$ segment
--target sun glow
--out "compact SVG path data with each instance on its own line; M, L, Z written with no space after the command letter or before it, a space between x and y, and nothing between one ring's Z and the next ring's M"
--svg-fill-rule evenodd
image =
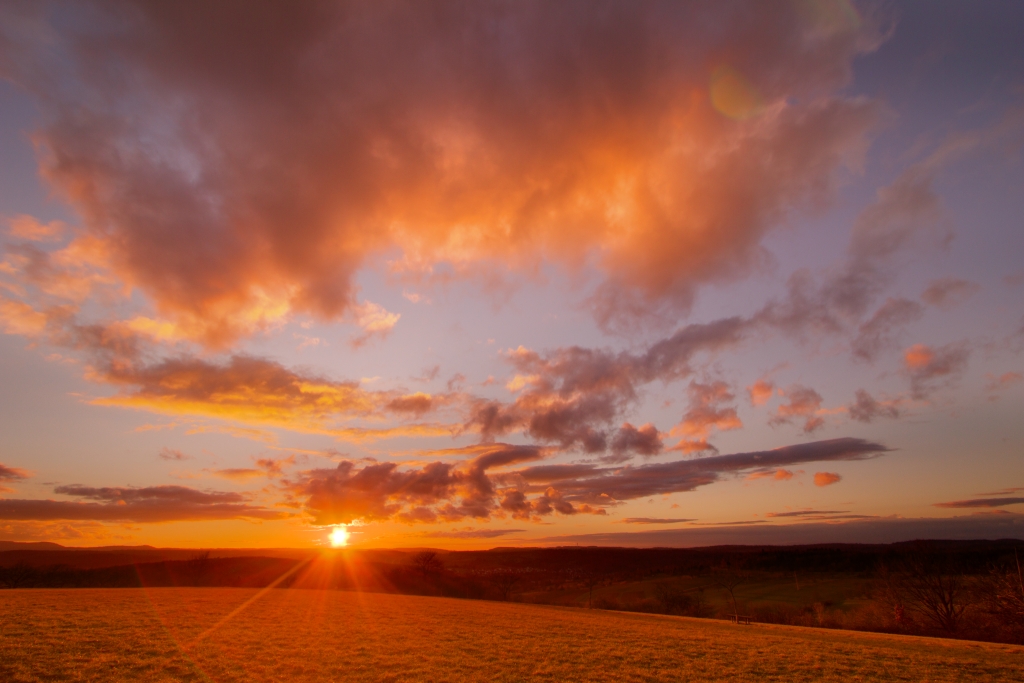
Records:
M331 531L329 539L332 547L343 547L347 545L349 538L349 533L346 527L342 525L337 526Z

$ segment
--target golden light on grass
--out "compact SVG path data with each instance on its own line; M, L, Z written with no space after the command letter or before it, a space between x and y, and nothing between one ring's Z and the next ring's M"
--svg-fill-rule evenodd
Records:
M334 527L330 534L329 539L332 547L343 547L347 546L349 538L349 533L346 526L343 525L339 525Z
M384 680L481 682L526 680L661 683L684 680L708 682L761 683L768 680L835 683L927 680L935 683L1020 681L1021 646L760 624L747 627L717 620L521 604L325 590L268 590L256 601L259 590L235 588L79 589L0 590L0 679L12 681L68 680L85 681L215 681L219 683L279 680L301 683L327 680L374 683Z

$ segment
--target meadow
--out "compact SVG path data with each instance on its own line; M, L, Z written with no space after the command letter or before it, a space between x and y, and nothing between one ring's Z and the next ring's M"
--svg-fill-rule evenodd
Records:
M505 681L1019 681L1024 665L1024 647L950 640L760 624L742 626L716 620L550 606L332 590L212 588L143 588L139 589L23 589L0 591L0 680L16 683L34 681Z

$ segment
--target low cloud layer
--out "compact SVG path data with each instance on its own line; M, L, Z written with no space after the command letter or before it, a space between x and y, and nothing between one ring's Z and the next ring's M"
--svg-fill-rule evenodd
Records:
M654 464L604 467L593 464L534 465L521 469L506 469L513 465L539 460L544 454L535 447L497 444L463 465L439 462L405 470L394 463L363 464L342 461L336 468L311 470L287 484L289 493L298 499L317 525L346 524L357 521L444 522L507 516L519 519L538 518L553 514L572 515L580 513L604 514L607 507L638 498L690 491L728 476L750 471L813 462L858 460L880 456L890 449L880 444L853 438L843 438L789 446L768 451L722 455Z
M284 518L287 514L250 503L249 497L242 494L229 492L203 491L182 486L159 486L136 488L89 487L76 485L55 487L54 493L79 499L74 501L7 499L0 499L0 520L22 521L27 520L47 521L52 520L148 523L180 521L197 521L243 519L257 519L268 520Z

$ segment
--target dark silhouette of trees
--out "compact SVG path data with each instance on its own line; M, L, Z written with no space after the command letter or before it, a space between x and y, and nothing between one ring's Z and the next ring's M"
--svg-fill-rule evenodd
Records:
M994 567L980 582L978 589L982 609L1001 627L1017 632L1019 636L1024 636L1024 574L1022 570L1019 555L1015 552L1013 563Z
M209 551L201 551L194 555L185 562L184 573L188 579L191 586L203 586L207 581L212 565Z
M0 585L13 589L27 587L31 585L39 572L25 562L21 561L5 568L0 568Z
M712 584L726 592L730 599L733 610L733 616L738 618L739 614L738 605L735 594L736 588L747 581L747 577L740 573L736 572L720 572L713 575L712 580Z
M521 570L514 568L504 568L498 570L491 574L490 581L497 591L502 601L509 601L513 593L513 589L523 580L523 574Z
M655 592L656 598L662 610L668 614L687 614L692 610L694 599L686 592L677 589L667 582L660 582L655 585Z
M414 555L412 563L418 573L426 577L438 574L443 571L444 566L437 553L432 551L424 551Z
M963 571L952 562L931 556L918 554L907 557L896 571L890 571L887 578L888 588L892 595L891 602L899 609L916 614L926 623L950 636L958 634L972 598L969 582Z

